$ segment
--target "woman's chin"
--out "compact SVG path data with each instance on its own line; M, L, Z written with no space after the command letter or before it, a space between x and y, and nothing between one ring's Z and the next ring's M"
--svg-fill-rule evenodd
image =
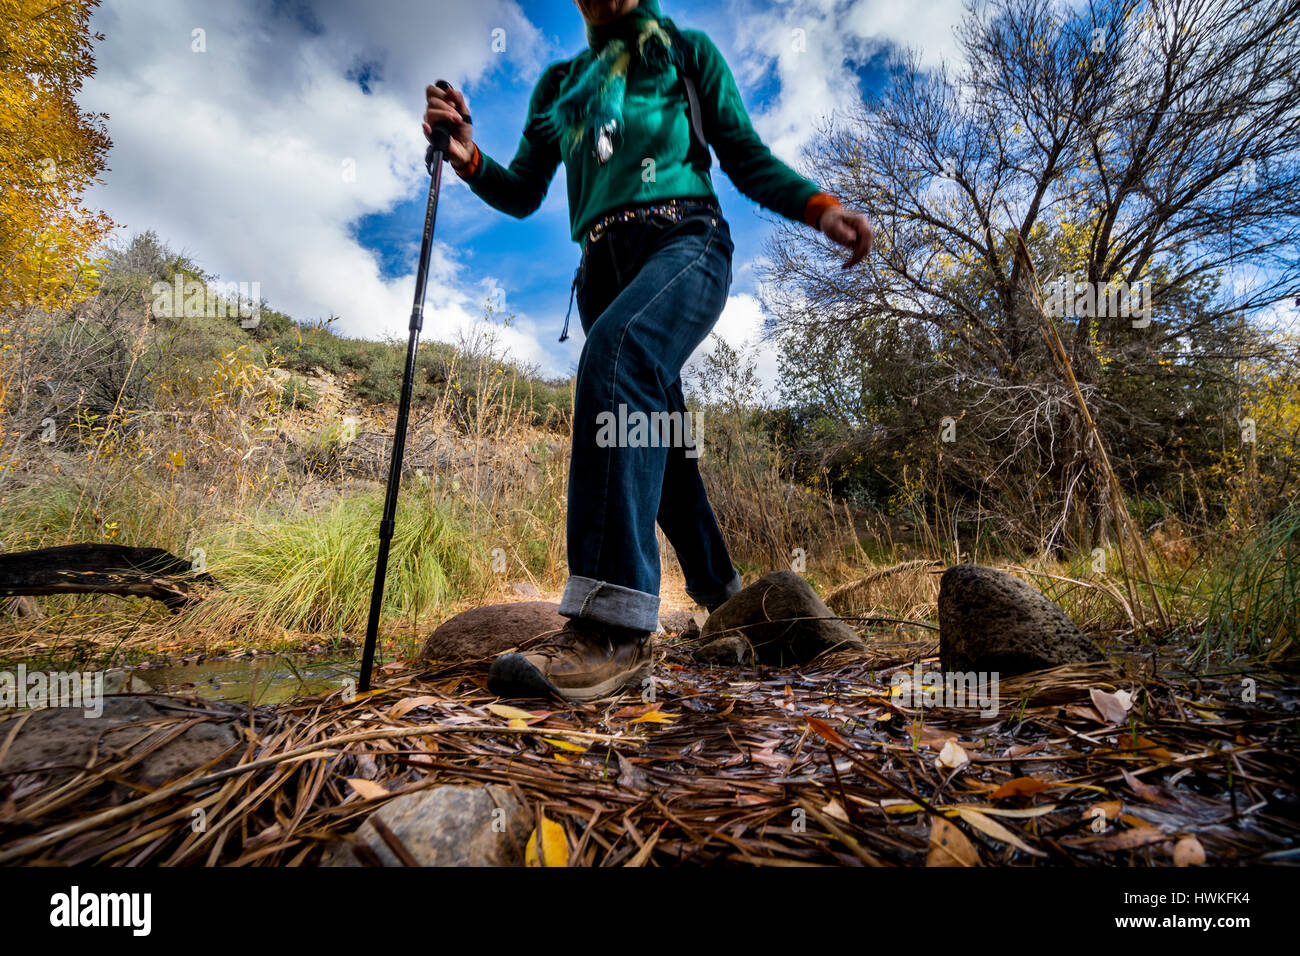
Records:
M584 15L588 21L596 25L603 25L609 23L623 15L626 11L625 6L625 0L595 0L585 6Z

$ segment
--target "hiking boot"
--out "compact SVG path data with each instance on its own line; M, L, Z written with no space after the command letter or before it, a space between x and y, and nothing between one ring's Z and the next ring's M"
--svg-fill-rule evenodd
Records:
M542 697L553 695L572 700L587 701L611 695L627 687L639 687L643 679L649 675L653 665L653 644L650 632L633 630L572 618L553 636L521 651L503 654L494 661L488 676L488 689L500 697Z

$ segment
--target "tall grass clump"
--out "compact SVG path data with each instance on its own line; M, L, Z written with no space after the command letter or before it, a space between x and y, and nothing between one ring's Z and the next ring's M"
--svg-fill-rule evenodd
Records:
M1294 658L1300 642L1300 505L1292 501L1253 538L1249 540L1225 566L1221 579L1209 602L1206 630L1195 655L1202 659L1219 650L1229 657L1262 655L1271 658Z
M208 552L208 569L225 589L196 610L195 623L252 607L248 620L256 629L271 624L290 630L338 634L359 632L366 624L378 550L378 530L382 514L383 495L374 493L343 496L319 514L265 524L253 518L233 525L213 541ZM398 508L389 559L383 615L403 614L413 620L435 612L467 590L481 585L482 570L473 553L471 533L446 513L427 479L416 477L405 484Z

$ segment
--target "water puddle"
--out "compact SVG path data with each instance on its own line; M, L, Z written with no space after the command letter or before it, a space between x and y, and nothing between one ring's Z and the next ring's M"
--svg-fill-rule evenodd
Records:
M353 658L326 658L301 655L276 655L263 657L225 659L136 670L135 675L157 691L178 694L194 694L208 699L241 702L251 701L256 705L276 704L300 696L340 689L350 680L355 687L360 664Z

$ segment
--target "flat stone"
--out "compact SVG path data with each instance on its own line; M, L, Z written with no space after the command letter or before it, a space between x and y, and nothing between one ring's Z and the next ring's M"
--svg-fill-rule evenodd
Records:
M322 866L362 866L354 847L361 842L386 866L403 866L403 862L381 836L373 821L379 819L420 866L522 866L525 845L534 824L531 817L509 789L497 786L442 785L393 798L368 817L350 840L332 847L323 857Z
M521 647L559 630L568 619L558 613L558 604L544 601L530 601L489 605L465 611L450 618L433 631L422 652L421 657L447 663L478 661L489 662L502 653Z
M176 722L144 723L178 715L143 698L105 695L102 700L103 712L91 717L80 707L50 707L27 711L10 711L9 719L0 724L0 740L8 736L17 721L26 718L0 764L0 776L27 772L44 778L43 786L57 785L90 765L94 753L97 768L150 748L154 737L175 731ZM233 719L200 722L154 751L123 773L124 779L147 788L143 791L117 783L106 785L82 802L86 808L116 805L209 764L214 771L237 761L240 736Z
M1007 676L1074 663L1083 663L1105 659L1097 644L1081 632L1065 612L1028 583L1004 571L980 565L968 564L952 566L941 576L938 604L941 667L946 671L980 671Z
M715 651L706 650L714 639L739 635L747 640L758 660L766 664L779 666L803 664L830 650L866 650L866 646L853 629L836 618L807 581L792 571L782 570L768 573L727 600L710 615L701 629L700 640L703 646L695 653L698 660L701 653L734 658L741 650L734 645L721 646Z

